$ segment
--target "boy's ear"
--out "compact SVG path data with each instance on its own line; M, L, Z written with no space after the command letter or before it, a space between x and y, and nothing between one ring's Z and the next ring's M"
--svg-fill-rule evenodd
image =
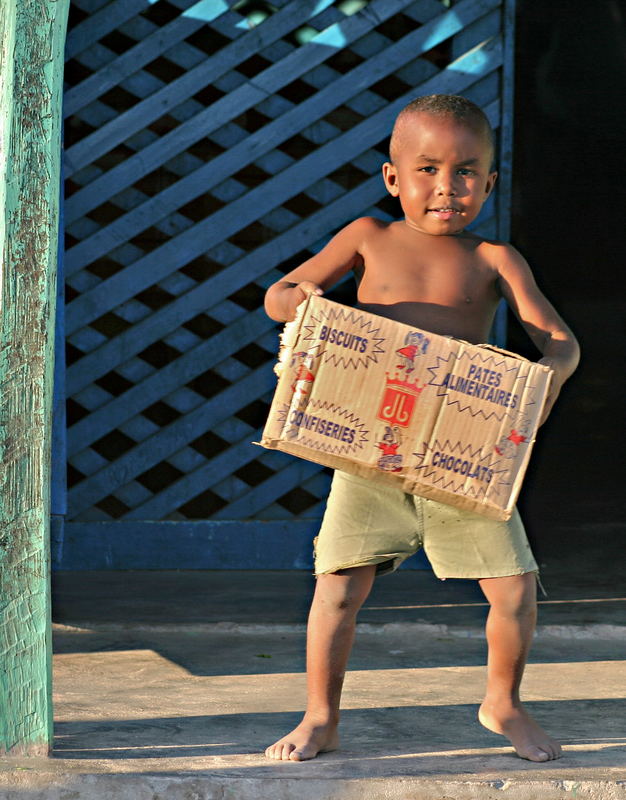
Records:
M497 180L498 172L494 171L494 172L490 173L487 179L485 190L485 200L487 199L493 190Z
M388 192L395 197L399 196L398 178L397 169L393 163L389 162L385 162L382 167L383 178Z

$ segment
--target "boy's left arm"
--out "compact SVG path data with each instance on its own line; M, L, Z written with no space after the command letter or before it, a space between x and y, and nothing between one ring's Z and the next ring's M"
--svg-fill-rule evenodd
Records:
M580 350L575 336L539 288L529 266L523 257L512 246L506 246L498 265L500 290L532 340L543 355L539 362L548 366L554 371L552 381L540 424L546 420L565 382L575 370L579 362Z

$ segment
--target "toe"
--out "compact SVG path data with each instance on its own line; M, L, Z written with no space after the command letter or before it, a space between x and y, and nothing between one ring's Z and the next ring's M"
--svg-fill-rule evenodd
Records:
M281 760L289 757L284 755L285 748L290 746L282 743L276 743L273 745L268 747L265 751L265 756L270 759L277 760Z
M295 750L295 746L291 744L285 744L282 749L281 760L290 760L292 752Z
M548 755L548 760L554 760L560 757L560 746L555 742L547 742L546 744L538 747L540 752L544 752Z
M535 747L530 749L528 757L529 759L534 761L543 762L551 760L551 755L544 750L538 747Z

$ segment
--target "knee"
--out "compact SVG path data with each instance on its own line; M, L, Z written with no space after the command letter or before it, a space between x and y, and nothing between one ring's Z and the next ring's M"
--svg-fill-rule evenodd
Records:
M487 596L491 607L497 615L518 618L531 618L535 616L537 611L536 594L536 578L533 572L527 574L498 579L501 583L494 591L490 591Z
M324 608L328 612L344 614L356 614L359 610L369 594L373 580L373 573L355 573L347 570L337 573L317 576L316 599Z
M514 595L503 609L503 612L514 618L521 619L531 619L536 617L537 611L536 599L526 594L521 593L518 595Z

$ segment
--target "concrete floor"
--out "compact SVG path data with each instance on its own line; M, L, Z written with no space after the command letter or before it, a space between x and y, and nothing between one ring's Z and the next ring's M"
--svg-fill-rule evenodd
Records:
M0 798L8 800L64 800L88 798L127 800L258 800L262 798L401 800L549 800L565 798L626 798L626 660L624 656L626 596L619 537L587 536L586 556L575 561L545 553L542 570L549 597L541 600L538 633L524 680L523 695L534 716L564 744L564 758L544 765L519 760L505 741L474 722L485 679L484 600L473 581L438 581L427 571L406 571L380 579L360 616L359 629L344 692L341 749L304 764L266 761L261 750L297 723L304 703L304 622L313 581L307 574L242 572L56 573L54 584L54 636L55 750L51 759L0 759Z

